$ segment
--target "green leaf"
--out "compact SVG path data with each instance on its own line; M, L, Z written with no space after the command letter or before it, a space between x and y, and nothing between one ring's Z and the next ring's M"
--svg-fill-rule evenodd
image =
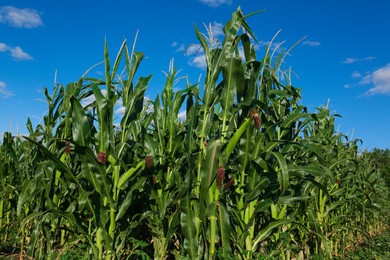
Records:
M23 136L24 138L38 146L40 150L43 154L53 162L57 170L64 174L68 180L72 182L77 184L80 187L79 181L78 180L69 167L60 160L56 155L49 151L46 147L27 136Z
M114 81L115 76L117 75L117 71L119 67L124 50L125 49L127 45L127 42L128 41L124 40L117 54L117 56L115 60L111 75L111 81ZM107 47L106 45L105 48ZM107 53L108 55L108 50Z
M252 201L256 199L260 196L261 192L262 194L271 182L270 181L267 177L263 176L260 179L260 181L256 182L254 186L245 197L245 200L247 203Z
M18 197L17 206L16 208L17 216L20 217L22 216L23 208L24 204L30 201L34 198L45 189L45 186L40 175L36 175L34 179L30 179L30 180L23 183L22 189Z
M287 205L297 201L300 201L310 199L310 196L300 196L296 197L292 196L280 196L282 197L278 197L277 203L280 204L285 204Z
M72 113L72 119L73 125L72 129L73 141L79 144L80 145L84 146L89 143L90 143L90 128L89 124L88 119L83 108L80 103L76 98L72 97L70 100L72 108L73 106Z
M279 167L280 171L278 177L281 189L281 193L283 194L287 189L289 185L289 173L287 163L283 155L277 152L271 152L271 153L277 160Z
M204 197L207 204L210 203L212 198L209 197L209 189L214 179L217 172L219 166L220 150L220 141L218 140L209 140L206 155L206 159L201 170L201 196Z
M135 172L137 172L140 168L145 166L145 160L143 160L139 162L135 167L131 168L124 173L119 179L118 184L118 189L119 189L125 184L127 180L133 176Z
M110 204L113 204L113 200L111 194L111 189L112 185L109 184L110 180L106 175L106 169L104 165L100 164L97 160L97 156L90 147L75 145L75 151L80 157L82 163L81 166L81 172L82 176L88 180L93 186L96 191L101 195L103 199L107 199Z
M252 248L253 251L256 251L257 249L258 244L269 236L273 230L274 229L287 224L291 223L291 220L279 220L271 223L265 228L259 231L257 235L254 240Z
M263 212L267 211L269 207L273 204L273 200L269 198L266 199L261 201L257 203L256 204L255 210L254 212L256 213Z
M105 38L104 47L104 59L105 69L105 73L106 83L105 81L106 87L106 96L107 98L111 96L111 91L112 93L111 86L111 78L115 75L111 76L110 69L111 71L110 64L109 53L108 49L108 45L106 40Z
M240 139L242 135L245 131L250 123L250 118L247 118L242 124L236 131L232 137L230 139L227 144L226 148L224 152L225 157L224 160L224 167L228 161L231 154L237 143Z
M118 213L116 214L115 221L119 221L123 216L126 212L132 203L134 203L133 199L134 193L135 191L140 189L145 185L146 179L147 178L143 177L139 179L138 179L136 183L132 185L126 196L122 202L121 202L119 207L118 208Z
M222 248L222 258L226 258L232 255L232 250L230 244L230 234L231 236L230 227L231 225L228 212L222 203L218 203L218 209L219 217L218 215L220 234L221 234Z
M186 253L189 255L190 259L200 259L200 256L198 254L198 249L199 239L197 227L198 226L197 221L199 222L199 217L195 213L192 207L191 202L187 194L181 201L181 205L182 211L180 215L181 230L182 230L184 238L183 246Z
M98 138L98 142L99 146L98 145L99 152L103 152L107 153L109 145L110 140L112 139L113 127L113 112L114 107L113 106L116 100L112 99L108 99L104 97L98 85L92 83L92 90L96 99L99 130L97 134Z
M233 115L234 111L235 96L237 92L238 85L244 85L244 76L241 58L225 57L221 65L223 78L223 85L222 92L220 98L221 105L222 109L222 114L220 116L222 123L222 134L225 138L230 133L227 132L229 123Z
M303 177L307 176L307 175L315 177L327 177L331 176L331 172L320 164L315 162L310 164L306 166L298 166L293 164L288 166L288 167L290 174L294 174L292 173L298 174Z

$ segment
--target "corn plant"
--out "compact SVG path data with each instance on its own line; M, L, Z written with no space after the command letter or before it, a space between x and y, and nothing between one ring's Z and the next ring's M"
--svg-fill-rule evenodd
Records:
M174 86L185 82L171 61L162 90L153 101L146 98L145 93L152 76L135 77L144 56L123 42L113 63L105 42L103 57L104 79L90 78L87 73L77 81L66 85L56 84L51 95L46 88L44 94L48 108L42 122L34 128L29 119L27 126L29 133L22 139L5 132L0 148L0 178L1 184L0 217L1 239L31 257L40 259L50 255L56 257L68 251L81 250L96 259L142 258L147 259L259 259L266 255L278 259L292 259L345 257L362 238L371 241L372 232L385 229L384 218L388 212L388 188L383 183L385 167L371 154L359 152L358 140L352 140L335 130L336 115L332 115L326 105L311 113L301 102L301 89L293 86L289 71L283 71L286 56L290 51L268 45L260 59L254 44L256 39L247 22L248 17L255 14L245 15L238 9L224 27L224 40L218 43L210 30L204 34L195 25L195 34L205 55L207 66L205 81L192 84L188 78L182 91L174 91ZM118 103L123 104L123 114L116 119L115 108ZM184 108L186 112L186 119L179 119L179 113Z

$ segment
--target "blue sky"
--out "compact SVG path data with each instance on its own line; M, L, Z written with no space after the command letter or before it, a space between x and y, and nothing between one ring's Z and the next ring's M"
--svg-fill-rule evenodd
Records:
M146 58L141 64L138 76L154 75L146 94L152 99L162 90L164 79L163 71L168 71L170 59L174 58L176 67L181 70L179 76L188 76L189 82L196 83L200 75L204 74L204 64L201 53L196 54L192 46L197 43L194 31L194 23L205 32L203 24L211 25L215 36L222 37L222 26L240 5L244 15L259 10L264 12L248 18L248 22L259 41L257 45L260 53L276 33L281 30L275 41L287 48L306 36L286 60L286 68L291 67L296 76L292 78L293 85L302 88L303 102L311 111L330 100L330 111L343 115L337 122L338 129L350 137L363 139L362 149L390 148L390 54L389 19L390 1L376 0L337 1L277 0L205 0L137 1L115 0L88 1L72 0L63 1L41 0L37 1L1 0L0 5L0 134L11 129L13 133L26 133L25 124L29 116L35 126L41 120L46 108L45 104L39 100L43 98L43 86L52 89L56 70L58 82L65 84L78 80L88 68L103 60L104 38L108 39L112 60L125 37L131 45L139 29L136 51L144 52ZM92 77L102 77L103 67L98 67L88 74ZM184 80L177 87L185 87Z

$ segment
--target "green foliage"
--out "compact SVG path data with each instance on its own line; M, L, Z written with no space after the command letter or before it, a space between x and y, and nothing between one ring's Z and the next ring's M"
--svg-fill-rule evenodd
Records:
M335 118L325 106L310 114L300 102L302 91L292 85L287 73L281 67L288 52L268 46L263 57L258 60L252 40L254 36L239 8L224 28L225 40L217 46L211 35L202 34L195 26L195 32L205 54L207 69L205 81L192 86L187 80L185 89L175 92L174 87L178 80L176 68L171 63L162 93L153 101L147 100L145 94L151 76L135 78L136 72L143 57L143 53L129 52L126 41L121 46L112 67L106 41L104 48L105 79L82 77L78 82L56 86L51 96L45 91L48 107L43 123L33 128L30 119L27 124L30 133L22 138L5 133L0 149L0 194L0 237L4 244L39 259L51 254L62 259L76 259L80 249L94 259L165 259L170 258L187 259L297 259L342 257L348 247L364 237L371 242L371 232L388 228L384 222L389 210L389 150L359 153L357 140L348 140L347 136L335 132ZM115 103L122 101L125 114L117 120L114 115ZM187 118L179 120L179 112L184 107ZM118 75L122 64L124 74Z

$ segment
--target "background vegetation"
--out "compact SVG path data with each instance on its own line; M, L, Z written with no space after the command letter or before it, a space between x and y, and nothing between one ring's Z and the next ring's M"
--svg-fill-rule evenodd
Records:
M5 133L0 148L0 199L0 238L2 251L20 252L20 256L40 259L50 257L108 259L171 258L188 259L250 259L273 258L277 259L338 258L353 257L356 244L368 251L375 247L373 237L387 228L389 208L389 151L358 152L358 140L350 140L344 135L335 131L335 117L325 105L312 112L300 103L301 90L291 85L289 71L283 71L282 66L288 51L268 47L262 57L258 58L252 42L256 40L241 11L237 10L224 28L225 40L220 44L210 34L203 34L195 27L196 34L206 57L207 69L205 80L193 85L188 81L184 90L173 91L178 80L176 67L171 63L163 90L152 102L144 97L151 76L135 78L144 54L128 49L126 42L121 46L112 66L106 43L104 54L105 79L83 78L66 86L57 85L51 94L45 88L48 110L42 124L35 127L28 121L29 135L21 137ZM114 106L119 100L124 106L124 116L118 119L114 115ZM180 121L178 115L182 108L186 108L186 118Z

